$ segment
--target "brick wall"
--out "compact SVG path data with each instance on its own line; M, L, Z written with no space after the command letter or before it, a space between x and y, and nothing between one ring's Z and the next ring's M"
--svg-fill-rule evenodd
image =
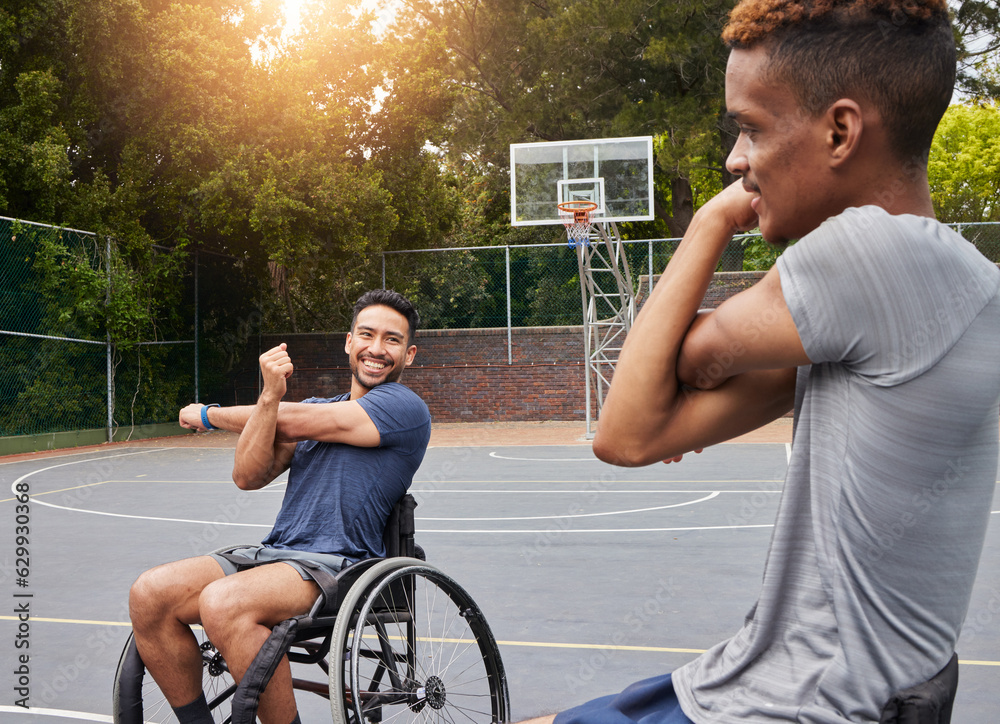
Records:
M514 328L511 333L513 364L507 364L507 328L464 330L422 330L417 337L418 355L400 380L424 398L436 422L579 420L585 419L585 401L582 327ZM345 333L262 336L259 349L265 350L285 341L296 368L285 400L299 400L311 396L332 396L350 389L350 372L344 347ZM252 404L257 394L256 359L259 354L255 341L235 379L235 403Z
M561 327L514 328L511 332L512 364L508 364L507 329L421 330L417 339L418 350L414 363L404 374L402 381L426 401L436 422L585 420L585 392L583 336L581 326ZM350 376L343 332L325 334L265 335L252 343L233 378L231 404L254 404L258 393L257 358L261 352L285 341L297 371L290 380L286 400L299 400L311 396L329 397L349 390ZM759 279L763 272L730 272L717 274L702 306L712 307ZM648 275L640 280L640 304L648 281ZM592 414L596 419L596 400L592 399Z

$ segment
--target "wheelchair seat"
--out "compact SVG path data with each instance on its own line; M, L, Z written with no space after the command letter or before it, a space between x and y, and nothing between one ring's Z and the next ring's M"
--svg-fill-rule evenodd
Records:
M253 724L260 695L284 655L294 664L317 665L321 678L293 678L293 689L327 698L334 724L378 723L388 714L405 723L426 717L426 707L445 717L467 721L500 724L508 720L509 700L506 678L497 644L480 609L465 590L443 572L422 560L422 552L414 540L414 512L416 501L406 494L391 511L384 534L386 558L364 560L346 567L334 576L322 569L310 570L322 592L310 611L277 624L238 685L231 677L224 659L201 630L196 632L203 654L203 684L209 705L218 722ZM117 724L170 721L173 713L144 667L131 635L119 662L114 689L113 721Z
M953 702L957 692L958 682L958 655L953 654L947 665L931 679L926 682L894 694L881 713L879 724L949 724L951 720Z

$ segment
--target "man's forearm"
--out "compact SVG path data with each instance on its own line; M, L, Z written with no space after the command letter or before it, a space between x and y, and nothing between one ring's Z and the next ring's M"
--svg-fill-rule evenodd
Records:
M256 406L242 405L227 407L210 407L204 411L210 424L215 428L241 434Z
M722 253L733 237L733 229L724 219L708 212L696 215L676 252L630 330L615 370L614 381L601 412L600 433L615 436L634 433L639 428L661 426L672 413L680 390L677 374L677 360L685 336L699 308Z
M275 478L283 469L278 460L280 445L276 443L276 429L280 402L272 396L263 393L256 405L251 407L239 430L240 434L236 448L233 472L233 480L240 488L249 490L261 488ZM233 415L234 421L239 422L239 413ZM245 408L225 408L228 410Z

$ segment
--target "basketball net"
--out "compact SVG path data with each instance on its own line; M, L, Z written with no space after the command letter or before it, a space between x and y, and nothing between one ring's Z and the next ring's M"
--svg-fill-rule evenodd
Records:
M584 200L562 202L557 205L560 213L566 215L564 222L570 246L575 242L582 245L588 241L591 224L590 214L598 208L598 203Z

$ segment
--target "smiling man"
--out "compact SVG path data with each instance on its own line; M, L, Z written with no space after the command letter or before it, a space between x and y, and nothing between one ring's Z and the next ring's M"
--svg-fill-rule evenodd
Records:
M333 575L349 562L384 555L382 535L392 507L405 494L424 455L430 436L430 415L421 398L397 381L417 353L413 340L420 319L410 301L390 290L373 290L359 298L345 346L352 374L351 391L330 399L311 398L301 403L281 403L293 365L284 343L260 356L263 389L255 406L221 407L192 404L179 411L180 425L200 431L219 428L239 433L233 471L234 482L244 491L262 488L288 469L288 484L274 527L260 546L236 549L229 554L196 557L156 567L140 576L130 591L130 613L137 648L146 667L183 724L213 722L201 686L201 655L189 625L200 623L225 658L235 679L240 680L275 624L308 611L320 593L310 571L317 566ZM257 716L266 724L287 724L298 721L287 658L282 660L261 699Z
M955 76L955 51L946 0L742 0L733 11L723 37L731 49L726 75L726 105L740 132L726 165L743 179L703 205L627 337L600 419L593 449L601 459L624 466L669 460L755 428L795 408L795 435L760 594L738 632L676 671L562 713L555 724L794 722L810 724L919 721L895 718L896 695L948 671L969 602L996 484L1000 393L1000 271L965 240L935 220L926 175L927 156L937 123L949 103ZM761 282L704 315L697 311L723 251L737 232L759 227L765 239L778 245L798 238Z

